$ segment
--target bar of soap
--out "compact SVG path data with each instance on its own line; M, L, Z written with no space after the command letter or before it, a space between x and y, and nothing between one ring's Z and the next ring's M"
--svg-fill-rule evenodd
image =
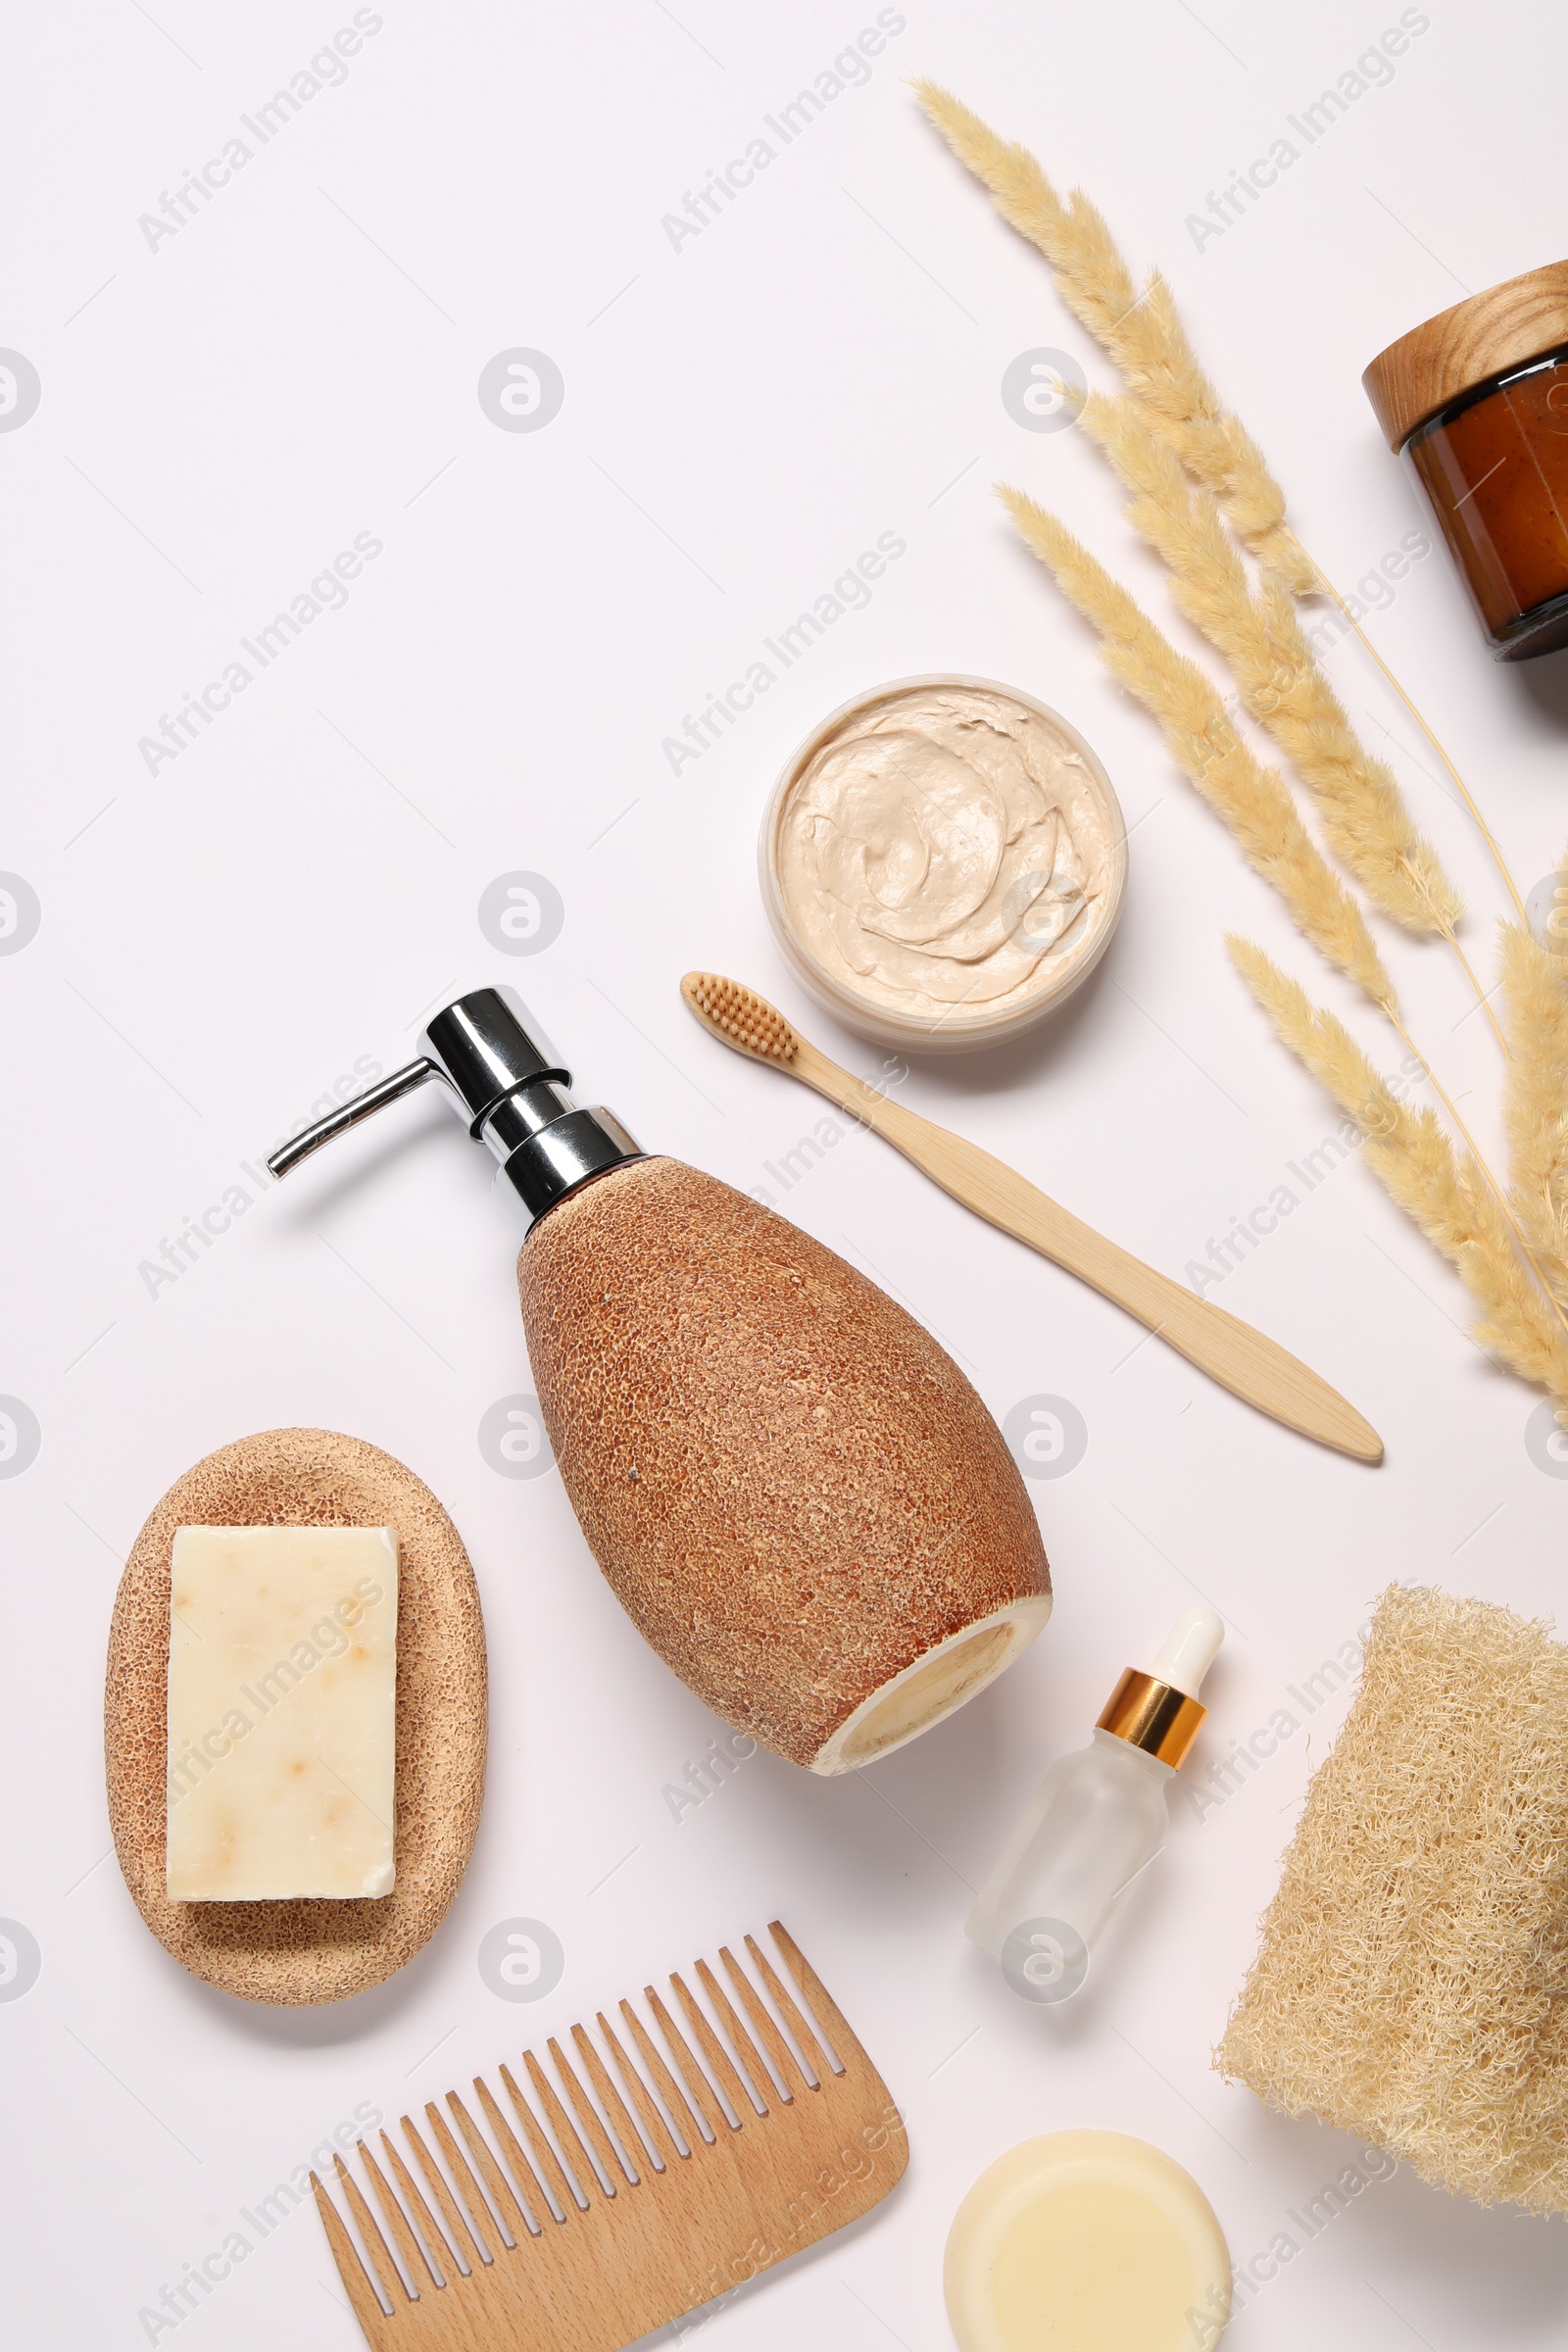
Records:
M965 2196L952 2226L945 2254L944 2286L949 2318L961 2352L1189 2352L1213 2345L1230 2316L1231 2263L1219 2223L1195 2180L1174 2161L1144 2141L1112 2132L1067 2131L1025 2141L990 2166Z
M193 1901L383 1896L393 1889L398 1539L394 1528L180 1526L172 1544L168 1711L167 1887L172 1899Z

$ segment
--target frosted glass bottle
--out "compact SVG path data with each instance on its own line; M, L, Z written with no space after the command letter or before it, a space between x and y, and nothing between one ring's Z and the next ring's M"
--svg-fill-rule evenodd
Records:
M1166 1789L1206 1713L1197 1694L1223 1638L1223 1625L1213 1610L1194 1607L1178 1620L1150 1672L1128 1668L1100 1718L1089 1745L1053 1765L1003 1853L966 1924L965 1933L997 1957L1012 1988L1034 2002L1051 2003L1072 1997L1088 1978L1093 1950L1132 1885L1162 1846L1167 1829Z

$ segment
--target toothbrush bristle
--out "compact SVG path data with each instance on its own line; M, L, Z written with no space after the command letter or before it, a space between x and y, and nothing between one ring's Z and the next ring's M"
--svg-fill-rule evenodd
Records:
M739 1050L760 1058L786 1064L795 1057L801 1041L791 1025L773 1006L753 991L719 975L695 971L684 978L681 989L692 1006L706 1022Z

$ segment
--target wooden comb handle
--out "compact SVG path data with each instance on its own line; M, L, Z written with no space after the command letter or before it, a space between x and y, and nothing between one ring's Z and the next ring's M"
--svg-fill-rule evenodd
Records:
M1380 1462L1385 1448L1376 1431L1337 1391L1278 1344L1130 1254L1046 1196L1014 1170L971 1143L890 1101L801 1039L793 1056L779 1065L884 1137L959 1202L1109 1298L1237 1396L1298 1432L1364 1461Z

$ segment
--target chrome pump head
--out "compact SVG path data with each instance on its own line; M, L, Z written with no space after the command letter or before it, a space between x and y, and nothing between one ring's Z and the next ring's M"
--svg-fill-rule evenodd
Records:
M584 1182L641 1154L637 1144L612 1112L602 1107L578 1108L566 1092L571 1076L511 988L484 988L456 999L435 1015L420 1034L421 1055L308 1128L268 1158L267 1166L279 1179L324 1144L431 1079L441 1082L473 1140L482 1140L501 1163L494 1183L499 1205L523 1236L541 1215Z

